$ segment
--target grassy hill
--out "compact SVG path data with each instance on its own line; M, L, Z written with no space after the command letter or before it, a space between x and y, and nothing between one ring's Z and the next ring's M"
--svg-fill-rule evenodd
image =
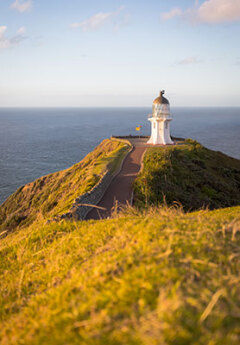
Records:
M128 213L112 220L54 223L47 225L33 225L19 232L11 234L1 241L0 248L0 307L0 316L1 322L0 337L2 345L36 344L59 345L63 344L110 345L141 345L167 344L176 345L184 344L238 345L240 341L240 264L239 257L240 235L240 207L212 211L202 211L184 214L180 210L163 208L149 210L143 213L129 209Z
M154 147L147 150L144 159L144 168L135 181L134 187L136 204L137 206L144 207L151 205L158 205L164 203L170 205L176 202L181 204L186 211L198 209L202 207L208 207L212 209L231 206L240 204L240 160L232 158L220 152L215 152L204 147L195 141L188 139L178 146Z
M48 219L68 211L76 198L90 190L95 186L107 170L110 170L113 174L130 148L126 143L116 140L106 139L81 161L68 169L42 177L20 188L13 194L0 207L0 231L12 231L19 227L29 225L37 220Z
M125 143L115 140L105 140L81 162L66 170L43 177L21 188L0 207L0 345L193 345L238 345L240 341L240 255L240 206L221 208L226 206L239 204L239 182L240 162L221 153L208 150L196 142L189 140L176 147L160 147L148 149L144 159L144 167L134 185L137 208L127 208L109 220L73 222L60 221L46 224L46 220L67 211L76 197L91 189L108 169L114 173L130 147ZM182 210L196 209L207 205L218 210L202 210L186 213ZM180 202L184 209L177 207L175 201Z

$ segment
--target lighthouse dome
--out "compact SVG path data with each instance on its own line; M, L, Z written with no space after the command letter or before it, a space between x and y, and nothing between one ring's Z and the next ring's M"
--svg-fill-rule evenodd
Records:
M165 92L163 89L162 91L160 91L159 97L156 98L153 102L153 104L168 104L169 106L169 101L163 96Z
M158 97L153 101L152 110L152 116L155 117L163 117L170 116L170 106L169 101L162 95L166 92L163 91L165 90L161 91L159 97Z

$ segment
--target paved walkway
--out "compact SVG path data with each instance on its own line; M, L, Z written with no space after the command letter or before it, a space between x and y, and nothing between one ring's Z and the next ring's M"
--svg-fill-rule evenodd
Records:
M100 210L95 208L90 211L85 219L99 219L106 218L110 216L115 205L122 206L120 205L125 205L129 202L130 204L132 193L132 184L138 173L141 167L141 162L143 154L146 149L146 140L136 140L132 139L131 141L133 145L133 150L129 153L124 162L122 168L120 172L113 180L109 186L100 202L97 205L106 209L106 211Z

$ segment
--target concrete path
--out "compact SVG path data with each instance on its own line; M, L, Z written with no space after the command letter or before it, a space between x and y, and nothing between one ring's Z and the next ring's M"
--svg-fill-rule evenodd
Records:
M128 155L125 159L122 168L120 172L113 180L109 186L100 202L97 205L106 209L106 211L101 210L97 209L92 209L87 215L86 219L99 219L106 218L111 216L112 211L116 204L119 206L125 205L131 201L132 191L132 184L138 173L141 167L141 162L143 154L146 149L146 140L136 140L132 139L133 149Z

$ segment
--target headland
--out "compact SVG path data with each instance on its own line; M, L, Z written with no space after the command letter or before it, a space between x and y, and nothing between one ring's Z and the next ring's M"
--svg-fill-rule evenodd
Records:
M0 253L1 257L0 272L1 309L0 314L2 325L0 332L1 343L5 345L30 344L91 344L95 345L116 344L173 344L171 338L185 344L239 344L239 320L238 315L240 303L239 278L240 263L239 259L239 215L240 161L206 148L193 140L179 140L178 145L146 147L145 138L112 138L105 140L80 162L67 170L45 176L22 187L0 206ZM75 208L84 210L98 206L111 184L130 175L132 183L133 205L127 205L123 201L121 209L114 207L112 214L100 215L100 220L80 220ZM92 201L95 205L83 205L84 200Z

